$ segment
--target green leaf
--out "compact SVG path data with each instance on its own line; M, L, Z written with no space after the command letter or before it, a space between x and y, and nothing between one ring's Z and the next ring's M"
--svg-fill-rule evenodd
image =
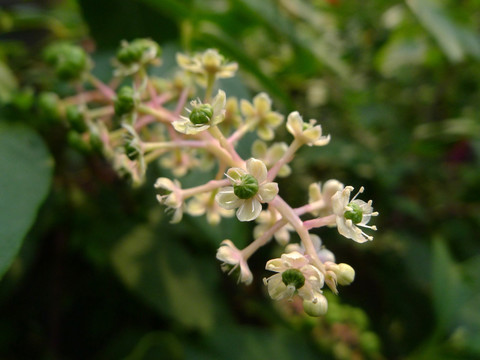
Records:
M17 89L18 85L16 79L13 74L9 67L2 61L0 61L0 102L6 102L10 100L12 95L12 92Z
M447 12L437 0L407 0L407 3L423 25L428 30L438 43L447 57L453 62L458 62L463 60L467 54L480 58L480 42L477 35L472 31L457 24L447 15Z
M457 325L461 309L465 303L467 295L467 290L461 278L460 270L453 260L446 245L442 239L436 239L433 243L433 297L434 307L438 323L438 327L444 331L448 331Z
M118 241L111 254L111 260L116 271L120 277L133 291L137 293L163 315L172 318L185 327L205 330L210 328L214 321L214 300L213 292L209 292L212 279L216 275L199 258L189 253L171 225L163 223L160 227L155 228L145 225L140 225L124 237ZM215 261L211 261L211 265L217 265Z
M25 236L36 218L38 209L48 192L50 186L53 166L53 161L42 139L31 129L20 126L8 126L0 123L0 251L0 277L5 273L16 255Z

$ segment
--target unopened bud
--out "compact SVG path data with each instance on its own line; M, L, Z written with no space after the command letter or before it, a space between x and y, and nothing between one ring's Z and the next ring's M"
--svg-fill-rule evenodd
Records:
M125 115L131 113L135 109L136 103L134 90L129 86L123 86L118 92L114 103L114 107L116 115L120 116Z
M202 104L192 109L189 118L192 123L196 125L201 125L206 124L210 122L213 115L213 109L211 105L209 104Z
M85 123L84 116L83 112L80 110L78 106L73 105L66 107L65 115L68 122L72 128L76 131L80 133L84 132L87 128Z
M319 293L315 293L315 297L311 300L304 300L303 302L303 306L304 310L308 315L316 317L321 316L326 314L328 310L328 302L326 298L326 297Z
M52 92L43 92L38 96L37 103L38 108L40 117L46 120L53 121L57 121L60 117L60 111L59 109L60 105L59 98L57 94Z
M45 50L44 55L45 61L49 64L53 66L58 77L63 80L74 80L79 78L88 68L89 63L87 54L85 52L81 47L66 43L57 43L50 46Z
M343 285L348 285L352 283L355 277L355 271L350 265L343 263L338 264L337 280L338 284Z
M149 39L136 39L131 42L123 42L121 48L117 51L116 57L119 62L124 65L130 65L137 62L141 62L158 57L161 53L161 49L159 45L155 42Z

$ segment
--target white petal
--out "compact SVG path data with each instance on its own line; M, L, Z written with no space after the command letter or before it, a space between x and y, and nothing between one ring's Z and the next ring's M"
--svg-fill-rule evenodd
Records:
M273 182L269 183L267 183L262 185L259 187L258 196L263 203L272 201L278 193L279 189L278 188L278 184Z
M286 268L282 259L278 258L274 259L272 259L267 262L266 265L266 270L277 272L282 272L280 271L286 270Z
M214 116L216 116L222 113L222 110L224 110L226 103L226 95L224 91L219 89L218 93L213 100L212 103L213 112Z
M262 209L261 203L254 197L253 198L245 200L243 200L243 204L239 207L236 213L237 217L240 221L250 221L256 219L259 215Z
M259 184L263 183L266 180L267 176L267 168L265 164L260 160L254 158L250 158L246 163L246 167L248 172L249 173L255 177Z
M235 167L234 168L230 168L227 172L227 177L231 180L240 180L241 176L245 175L247 173L244 169Z
M269 97L266 93L262 92L254 97L253 102L255 108L259 114L264 114L271 110L271 100Z
M230 210L230 209L234 209L238 207L242 204L243 200L238 198L234 193L233 191L233 187L227 187L220 190L215 197L215 198L217 202L222 208Z
M169 179L164 177L162 177L157 179L154 186L155 188L159 188L167 190L172 191L174 190L175 186L172 180Z
M303 120L300 115L296 110L288 115L287 122L287 126L286 124L287 129L292 135L297 136L301 134L303 130Z

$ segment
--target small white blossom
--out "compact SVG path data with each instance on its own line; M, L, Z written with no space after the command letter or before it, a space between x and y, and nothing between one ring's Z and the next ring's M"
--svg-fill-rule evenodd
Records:
M180 119L172 122L173 127L179 132L189 135L196 134L218 124L224 120L226 99L226 95L224 91L220 90L213 100L211 105L209 104L204 104L199 100L194 100L191 102L192 110L186 109L190 113L190 117L180 116ZM202 121L192 121L192 113L197 112L195 111L203 112L203 117Z
M262 236L266 231L283 217L276 211L268 210L266 211L262 211L256 220L258 224L254 229L253 234L255 238ZM288 223L274 233L274 237L278 244L282 246L287 245L290 240L290 231L294 231L294 227Z
M332 196L338 191L343 191L344 185L337 180L331 179L326 181L323 185L320 183L314 183L310 184L309 189L309 204L322 200L324 204L321 208L311 211L311 214L317 217L322 216L320 217L326 216L333 213L332 206Z
M368 228L372 230L376 230L376 226L369 226L367 224L372 216L377 216L379 212L373 212L372 199L367 202L355 199L357 196L365 190L362 186L358 193L350 201L350 193L354 188L351 186L347 186L342 191L338 191L332 198L333 211L336 217L337 228L340 234L357 242L362 243L373 240L373 236L368 235L358 227Z
M233 210L228 210L221 207L219 205L212 196L211 191L206 193L202 193L195 196L189 201L187 205L186 210L190 215L195 216L200 216L206 213L207 220L209 224L213 225L217 225L220 221L222 217L232 217L234 213Z
M319 259L322 263L329 262L335 262L335 255L329 250L324 246L322 246L322 242L319 236L310 233L310 237L317 255ZM296 244L290 244L286 246L285 251L288 253L295 251L305 255L305 249L303 244L299 244L295 243Z
M216 196L216 200L220 206L226 209L238 209L236 213L237 218L241 221L250 221L256 219L259 215L262 209L261 203L266 203L272 201L278 193L278 184L273 182L267 182L267 169L264 163L260 160L252 158L246 162L246 170L239 168L230 168L226 174L233 186L222 188Z
M272 167L281 159L288 149L288 145L283 142L277 142L268 147L266 143L261 140L257 140L252 144L252 148L251 152L254 157L262 160L266 165L269 170ZM291 169L288 164L284 164L278 172L277 176L282 177L288 177L291 173Z
M253 276L249 268L247 263L243 257L242 252L236 248L232 241L227 239L222 242L218 250L216 255L217 259L223 262L222 266L222 270L230 275L233 272L239 267L240 273L238 280L248 285L253 281Z
M269 96L265 93L260 93L254 97L252 104L246 100L242 99L240 105L242 113L245 117L246 124L250 124L251 128L255 127L260 138L264 140L272 140L274 137L274 129L280 125L284 121L284 116L277 112L271 111L271 106L272 102Z
M297 293L303 300L314 301L317 293L322 293L321 289L324 284L324 275L314 266L310 264L308 258L299 252L295 251L287 254L283 254L280 258L269 260L266 265L267 270L276 272L278 273L267 278L263 281L267 285L269 294L273 300L290 299Z
M326 136L322 136L322 129L320 125L316 125L316 120L312 119L307 123L303 122L303 120L299 113L296 111L291 113L290 113L287 119L287 130L297 139L301 141L301 142L310 146L314 145L317 146L323 146L328 144L330 140L330 135Z
M155 188L167 191L168 193L164 195L157 195L157 199L160 203L165 205L174 212L171 223L176 223L180 222L183 216L183 203L182 192L180 184L177 179L173 181L167 178L158 178L154 186Z
M228 78L233 77L238 68L238 64L233 62L231 63L227 63L222 55L215 49L208 49L202 53L198 53L191 57L178 53L176 57L178 65L184 69L193 73L200 74L214 74L218 78Z

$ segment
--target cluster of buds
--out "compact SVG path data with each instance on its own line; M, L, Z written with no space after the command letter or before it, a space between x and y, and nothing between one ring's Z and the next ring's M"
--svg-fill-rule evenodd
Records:
M61 78L72 81L78 91L77 95L57 101L70 129L72 142L82 147L99 149L120 174L129 176L135 186L144 183L146 168L154 162L171 170L176 179L161 177L155 183L158 202L172 213L171 222L180 222L185 213L191 216L204 216L211 225L217 225L223 217L234 217L243 222L257 221L252 243L239 250L231 239L223 240L217 252L217 259L221 261L223 270L238 277L238 281L248 285L254 280L247 261L258 249L274 239L284 248L283 256L266 262L266 270L276 273L263 280L273 300L290 300L297 295L302 299L305 312L313 317L327 313L328 303L323 291L325 285L337 294L337 285L348 285L354 280L355 272L348 264L336 263L334 254L323 246L319 237L312 232L322 227L337 227L340 234L359 243L374 239L363 230L376 230L375 226L368 226L369 219L379 214L373 211L372 201L365 202L357 199L363 188L351 199L352 188L332 179L323 184L315 183L309 187L307 205L293 208L282 199L277 178L291 175L290 163L301 146L325 147L330 141L330 136L325 136L316 120L305 121L296 110L286 116L286 129L289 133L290 143L276 142L269 144L275 137L275 130L285 122L285 116L272 109L272 101L266 93L260 93L250 101L243 99L239 101L217 88L217 79L233 77L238 66L212 49L192 56L177 54L177 62L181 70L171 79L163 79L149 75L148 66L161 65L159 45L148 39L138 39L131 42L123 42L114 61L114 78L108 85L95 78L89 71L93 63L79 47L64 44L48 49L46 58ZM212 179L187 189L182 187L181 177L194 169L204 170L214 168ZM259 138L252 146L251 157L243 159L237 151L237 145L248 132L256 132ZM292 243L293 233L298 235L300 243ZM94 88L88 91L85 83Z

